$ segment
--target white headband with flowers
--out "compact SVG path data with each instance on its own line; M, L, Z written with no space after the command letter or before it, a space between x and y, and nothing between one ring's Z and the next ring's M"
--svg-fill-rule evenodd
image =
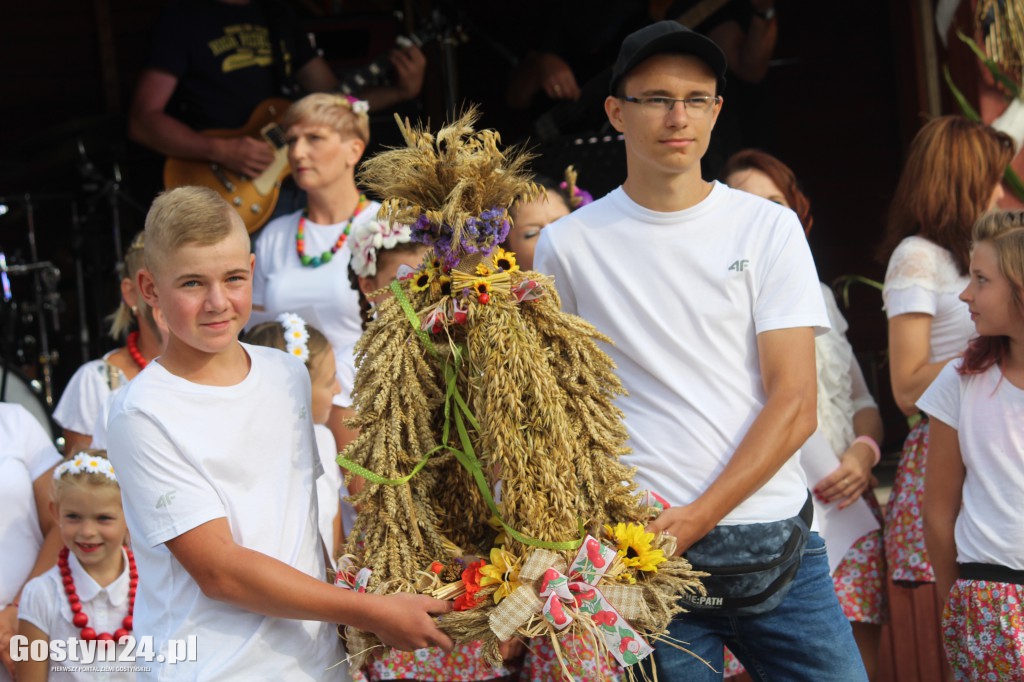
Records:
M385 224L373 219L354 227L350 237L351 263L353 270L358 277L371 277L375 275L377 270L376 266L378 250L385 250L393 248L398 244L407 243L413 240L410 226L394 222Z
M102 475L115 482L117 481L113 467L109 460L103 457L88 454L84 452L80 452L71 459L60 464L54 471L54 478L58 480L65 475L75 475L84 473Z
M282 325L286 352L306 363L309 359L309 351L308 344L309 334L303 319L294 313L283 313L275 319Z

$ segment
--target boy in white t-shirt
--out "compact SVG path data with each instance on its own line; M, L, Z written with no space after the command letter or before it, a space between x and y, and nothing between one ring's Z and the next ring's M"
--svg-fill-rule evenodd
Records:
M623 460L637 467L637 483L660 493L672 504L648 528L676 536L679 550L699 566L763 566L778 555L788 556L793 577L784 590L776 590L773 571L755 591L739 585L681 604L691 610L672 621L670 635L720 671L725 643L748 668L773 679L866 680L850 627L840 610L830 578L823 540L807 528L808 491L796 454L816 425L815 332L829 325L812 259L795 213L767 201L702 179L700 165L721 106L726 69L725 56L714 43L670 20L648 25L624 39L604 107L612 125L624 135L628 174L621 188L551 225L540 235L535 268L553 275L564 309L585 318L615 342L608 349L629 396L620 400L633 452ZM659 646L654 653L659 678L695 681L721 679L721 674L677 647ZM785 553L791 537L807 537L806 544Z
M279 351L240 344L237 339L250 314L253 264L247 232L235 212L212 191L188 186L158 196L146 218L146 265L137 278L144 300L164 315L169 329L167 350L117 396L109 417L108 452L118 471L140 577L135 616L135 632L154 637L155 653L168 655L169 640L197 637L197 661L156 665L139 679L165 679L169 674L189 679L348 679L342 651L333 623L350 624L376 633L386 644L403 649L452 645L430 616L448 611L449 604L418 595L362 595L326 584L326 560L317 528L315 481L322 471L316 455L311 417L309 374L301 362Z

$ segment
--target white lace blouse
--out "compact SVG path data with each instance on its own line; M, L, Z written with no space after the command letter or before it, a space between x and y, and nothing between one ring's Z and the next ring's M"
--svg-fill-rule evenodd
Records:
M903 314L922 313L932 316L930 344L930 363L946 360L962 352L975 332L966 304L959 300L959 295L969 283L969 277L960 273L949 251L922 237L912 236L903 240L894 251L888 263L883 292L886 314L889 319Z

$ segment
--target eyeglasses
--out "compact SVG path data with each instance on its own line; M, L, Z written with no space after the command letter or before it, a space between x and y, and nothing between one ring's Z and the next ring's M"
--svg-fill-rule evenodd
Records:
M619 97L626 102L638 104L643 111L655 115L662 115L670 113L678 102L682 104L687 114L696 117L704 117L711 111L713 107L723 100L720 96L703 95L684 98L672 98L660 96L637 97L625 96Z

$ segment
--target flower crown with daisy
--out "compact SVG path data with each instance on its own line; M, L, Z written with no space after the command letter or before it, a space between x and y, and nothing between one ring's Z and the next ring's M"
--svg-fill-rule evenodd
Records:
M308 363L310 356L308 343L309 335L305 322L301 317L294 313L282 313L275 319L282 325L286 352L299 359L304 363Z
M352 269L358 277L371 277L376 274L377 255L379 250L389 250L400 244L408 243L413 240L412 231L409 225L391 221L383 221L371 220L354 227L350 237L351 261Z
M66 475L90 474L101 475L116 483L117 479L112 464L105 457L89 454L85 452L80 452L72 458L59 465L54 472L54 479L59 480Z

